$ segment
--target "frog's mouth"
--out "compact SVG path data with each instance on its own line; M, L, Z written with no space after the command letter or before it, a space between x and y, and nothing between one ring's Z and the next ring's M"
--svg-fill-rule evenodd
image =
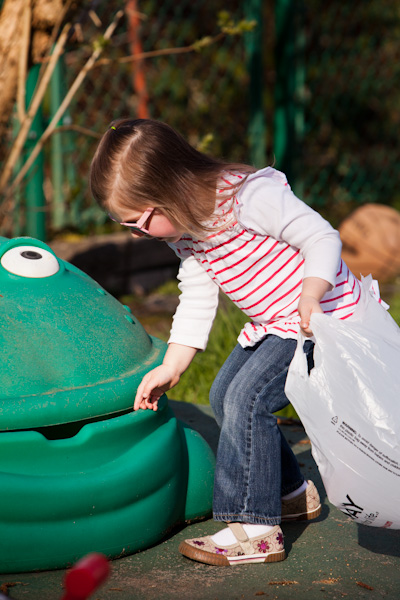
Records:
M83 427L90 424L104 421L108 421L113 418L116 418L129 413L134 409L130 408L110 414L94 417L75 422L52 425L27 429L23 429L13 430L17 432L35 431L43 435L48 440L57 440L73 438L80 432Z
M132 406L104 414L90 417L76 421L40 426L33 426L29 428L21 428L5 431L0 431L0 444L3 439L2 435L38 433L49 442L55 442L65 440L70 440L74 444L73 438L77 437L87 425L86 434L95 430L99 432L106 429L118 427L117 424L121 422L120 417L124 417L134 419L135 423L146 422L150 418L157 418L165 414L169 409L166 395L165 394L160 397L158 411L156 412L149 410L144 411L140 410L135 413Z

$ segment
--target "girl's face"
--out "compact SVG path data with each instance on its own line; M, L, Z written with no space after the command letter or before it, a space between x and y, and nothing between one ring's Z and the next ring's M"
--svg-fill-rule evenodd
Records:
M134 237L140 237L155 238L161 241L172 242L176 242L180 239L184 232L171 223L169 219L157 209L148 209L142 213L134 210L122 209L118 216L123 220L117 222L128 227L132 223L131 235ZM136 224L141 226L139 228L135 227Z

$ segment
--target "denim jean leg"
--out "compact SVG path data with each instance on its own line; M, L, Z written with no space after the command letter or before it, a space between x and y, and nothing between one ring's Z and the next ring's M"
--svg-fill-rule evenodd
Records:
M304 479L300 472L297 461L278 427L276 417L272 414L288 404L284 389L288 367L293 356L296 345L296 340L286 340L270 335L255 347L244 349L236 347L222 368L211 391L210 400L221 428L216 467L214 491L214 516L215 520L276 524L280 522L282 482L287 489L296 489ZM282 480L281 468L285 476Z
M219 371L212 385L210 392L210 402L216 421L220 428L222 427L224 412L224 405L227 395L226 396L227 389L235 376L251 357L255 350L256 346L254 347L244 348L238 344L237 344Z

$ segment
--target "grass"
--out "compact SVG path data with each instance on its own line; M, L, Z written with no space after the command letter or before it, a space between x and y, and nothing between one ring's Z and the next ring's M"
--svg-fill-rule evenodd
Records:
M396 294L395 294L390 298L387 301L390 306L389 311L389 312L398 325L400 325L400 292Z
M183 375L179 383L169 395L177 400L200 404L208 404L209 389L217 373L237 342L237 337L247 318L243 313L223 296L221 296L220 303L210 336L207 348L204 352L197 353L190 367ZM133 313L139 320L148 333L166 341L168 340L174 308L169 300L177 298L179 292L176 281L170 281L155 290L148 298L132 297L132 296L120 298L121 302L130 306ZM160 309L156 312L151 308L162 296L166 302L159 302Z
M174 399L201 404L209 404L208 396L211 385L222 365L236 344L238 335L247 319L239 309L221 297L219 306L206 351L197 353L190 367L182 376L180 382L173 392Z

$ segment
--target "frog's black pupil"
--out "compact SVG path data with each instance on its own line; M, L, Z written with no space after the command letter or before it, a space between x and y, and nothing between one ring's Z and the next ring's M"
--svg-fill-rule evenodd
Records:
M39 252L31 251L23 251L22 253L21 251L21 256L28 259L33 260L37 260L42 258L42 256Z

